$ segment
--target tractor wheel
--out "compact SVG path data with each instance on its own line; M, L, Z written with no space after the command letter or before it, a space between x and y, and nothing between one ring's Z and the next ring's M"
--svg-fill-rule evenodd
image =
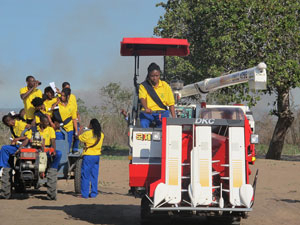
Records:
M49 168L47 172L47 198L50 200L56 200L57 192L57 169L53 168Z
M141 209L140 213L141 219L141 225L146 225L151 223L151 217L150 204L151 204L148 198L144 195L142 198L141 203Z
M76 194L80 194L81 192L81 170L82 162L82 158L79 158L75 163L74 180L74 186L75 192Z
M11 177L12 175L11 168L3 168L2 172L1 183L1 197L5 199L9 199L11 196L11 181L12 181Z

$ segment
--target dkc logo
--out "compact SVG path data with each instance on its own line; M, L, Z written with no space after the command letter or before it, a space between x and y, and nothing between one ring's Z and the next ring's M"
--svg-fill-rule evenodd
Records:
M195 120L195 124L204 124L211 125L215 123L215 119L207 119L199 118Z

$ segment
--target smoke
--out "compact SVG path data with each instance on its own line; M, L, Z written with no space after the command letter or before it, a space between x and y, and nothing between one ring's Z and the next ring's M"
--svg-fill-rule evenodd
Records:
M100 88L107 85L111 82L119 82L125 87L133 87L134 57L120 57L120 42L123 37L142 36L151 36L155 24L147 20L156 8L153 2L132 0L128 1L117 0L112 3L105 1L93 1L75 2L71 4L56 2L49 5L49 10L45 11L48 6L43 4L34 4L24 15L15 14L17 26L24 26L20 30L16 25L16 42L19 48L7 48L5 55L11 52L17 56L6 59L10 63L0 67L1 107L22 106L19 94L19 88L26 86L25 77L30 74L43 83L39 89L43 90L53 80L60 89L62 82L67 81L71 83L72 92L91 105L99 104L101 97L99 93ZM144 80L149 62L144 63L141 59L139 83ZM141 23L140 17L146 18ZM40 13L30 13L36 10ZM27 42L31 45L26 47ZM160 18L158 14L156 21ZM4 26L4 33L7 33Z

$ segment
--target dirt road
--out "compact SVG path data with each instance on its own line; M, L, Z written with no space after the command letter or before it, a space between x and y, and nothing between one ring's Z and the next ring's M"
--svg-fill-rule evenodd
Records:
M14 194L10 200L0 200L0 224L11 225L72 225L102 224L117 225L139 225L139 220L140 200L127 195L128 189L128 164L127 160L102 160L100 170L100 180L99 185L100 195L94 199L82 199L75 196L73 190L73 181L60 180L58 184L59 193L57 201L52 201L46 200L46 190L42 189L38 191L31 190L24 194ZM251 166L253 173L259 167L259 177L254 208L248 219L242 220L241 224L246 225L250 224L263 225L283 224L292 225L300 224L300 162L286 161L277 161L258 159L255 166ZM207 224L206 220L185 219L183 220L173 220L169 224Z

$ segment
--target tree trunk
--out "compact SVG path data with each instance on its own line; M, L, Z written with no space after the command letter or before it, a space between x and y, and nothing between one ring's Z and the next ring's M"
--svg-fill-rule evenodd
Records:
M277 103L277 112L275 113L278 117L278 121L277 121L269 147L268 151L266 155L266 159L273 159L280 160L285 138L289 127L290 127L294 119L293 115L290 109L289 98L289 90L285 90L281 92L279 91L278 90Z

